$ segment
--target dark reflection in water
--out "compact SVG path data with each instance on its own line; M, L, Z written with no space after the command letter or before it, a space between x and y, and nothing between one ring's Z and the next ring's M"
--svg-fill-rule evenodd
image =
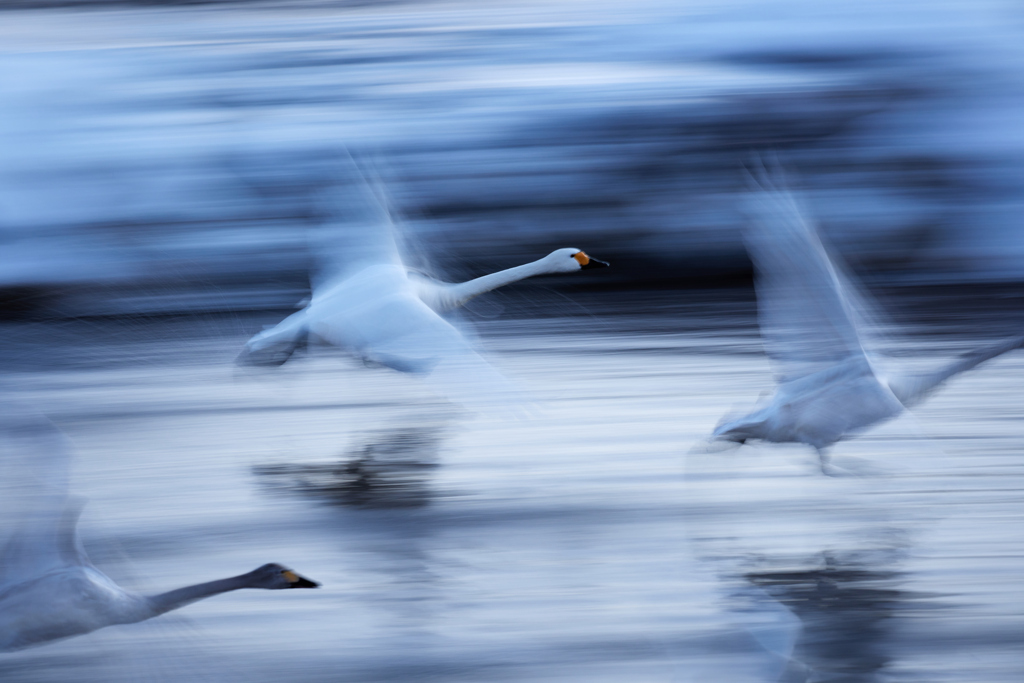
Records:
M412 507L426 505L434 494L431 485L431 474L438 465L438 452L442 438L441 428L437 425L409 427L377 431L367 435L337 463L296 464L284 463L253 466L253 473L261 478L264 485L273 490L291 491L319 498L333 504L372 507Z
M751 572L744 575L745 580L758 589L764 600L778 602L767 609L785 608L798 618L802 627L790 659L778 680L796 683L806 681L844 683L866 683L881 680L879 676L894 657L891 644L890 622L911 595L897 587L905 579L901 571L874 566L860 557L845 557L840 553L826 551L821 554L820 567L804 570Z
M108 630L0 658L0 679L25 682L214 681L460 681L732 683L909 680L933 683L1012 683L1021 679L1020 514L1021 354L1010 354L938 393L920 412L921 429L944 449L925 447L909 426L894 424L838 445L836 457L863 458L899 475L822 478L806 449L753 447L681 461L680 451L703 437L730 405L770 385L770 369L760 350L750 291L574 293L592 315L568 314L513 298L501 319L478 324L498 364L532 388L545 411L526 420L450 419L412 382L315 353L264 377L236 374L231 358L264 319L254 315L5 324L0 359L9 393L44 408L80 448L74 488L90 499L82 524L86 544L99 567L123 584L155 593L193 571L197 580L246 567L255 557L283 558L324 582L323 590L285 600L242 591L192 605L176 617ZM1000 318L994 289L963 291L963 306L919 290L897 300L900 323L918 329L912 343L940 361L982 336L1002 334L1018 307L1006 304ZM921 596L947 595L942 606Z

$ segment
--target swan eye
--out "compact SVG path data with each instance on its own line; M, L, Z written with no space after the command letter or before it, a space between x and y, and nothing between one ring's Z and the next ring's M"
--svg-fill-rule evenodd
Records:
M281 572L285 579L291 583L295 583L299 581L299 577L293 572L289 570L285 570Z
M572 255L572 256L581 266L585 266L589 263L590 259L584 252L580 251Z

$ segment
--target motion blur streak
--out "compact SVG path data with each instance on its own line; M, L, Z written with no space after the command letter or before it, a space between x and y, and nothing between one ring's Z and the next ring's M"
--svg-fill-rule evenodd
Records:
M110 627L70 640L0 656L4 682L269 681L904 681L1017 683L1022 677L1021 522L1024 353L1009 353L959 378L911 413L834 448L833 463L859 476L824 478L808 448L785 445L686 454L717 422L775 384L760 341L739 199L751 153L775 154L791 167L828 243L883 306L901 341L883 349L921 370L1024 329L1024 235L1018 223L1024 199L1024 11L1011 2L514 2L212 2L203 4L12 0L0 4L0 361L4 400L35 405L76 444L69 489L89 500L79 526L90 559L121 587L145 594L272 561L285 562L324 585L318 591L230 592L143 624ZM615 265L592 276L533 279L469 303L481 349L500 372L530 390L538 409L523 417L469 416L402 374L350 364L316 343L274 373L238 371L231 362L246 340L288 315L308 297L317 196L335 183L344 149L373 161L405 229L411 266L458 283L573 245Z

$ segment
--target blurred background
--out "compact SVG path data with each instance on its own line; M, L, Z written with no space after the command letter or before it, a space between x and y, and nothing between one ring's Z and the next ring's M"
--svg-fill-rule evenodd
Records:
M0 0L0 368L6 396L36 405L78 444L72 492L90 499L80 528L96 564L127 588L150 593L280 562L324 584L320 591L237 592L133 628L119 627L0 659L0 677L14 681L768 681L1020 681L1024 604L1018 568L1024 553L1021 360L1012 353L957 381L910 419L838 446L836 455L877 465L877 477L827 480L806 448L764 447L697 461L683 454L727 412L774 386L758 339L751 265L741 242L743 167L753 153L779 154L833 246L907 334L891 351L937 363L987 337L1021 332L1024 285L1024 8L1018 2L546 1L103 2L99 0ZM610 269L524 282L484 298L469 313L488 360L533 392L538 412L514 418L467 415L405 376L350 364L324 349L267 374L241 373L231 363L247 338L309 296L309 228L317 223L316 196L334 182L346 149L374 165L422 265L452 282L509 267L570 245L613 263Z
M733 192L743 184L738 168L754 151L775 150L799 171L828 236L858 271L899 283L1018 281L1024 274L1024 238L1016 223L1024 192L1024 139L1020 131L1024 12L1013 2L929 3L692 2L682 3L501 2L482 7L460 2L112 3L3 3L0 139L0 238L7 256L0 279L6 315L67 315L252 309L289 303L304 286L308 257L303 230L312 215L310 196L330 180L343 147L381 160L394 203L413 233L425 239L436 266L455 277L505 267L565 244L616 257L602 284L692 286L749 279Z

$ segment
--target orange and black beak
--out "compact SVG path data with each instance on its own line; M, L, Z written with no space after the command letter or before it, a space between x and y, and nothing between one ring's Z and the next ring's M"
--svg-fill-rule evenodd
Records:
M281 573L288 580L289 584L286 588L317 588L321 584L307 579L290 570L287 570Z
M573 257L580 265L582 269L586 269L608 267L610 263L589 257L585 252L581 251L573 255Z

